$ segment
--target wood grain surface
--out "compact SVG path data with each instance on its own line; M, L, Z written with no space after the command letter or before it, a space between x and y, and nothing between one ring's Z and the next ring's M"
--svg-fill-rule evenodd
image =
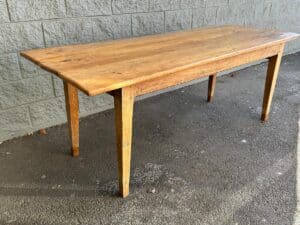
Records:
M97 43L67 46L26 51L22 52L21 55L51 72L68 82L87 94L92 96L138 83L160 77L180 71L241 54L279 44L296 38L299 35L292 33L283 33L275 31L254 29L237 26L223 26L187 31L177 32L165 34Z

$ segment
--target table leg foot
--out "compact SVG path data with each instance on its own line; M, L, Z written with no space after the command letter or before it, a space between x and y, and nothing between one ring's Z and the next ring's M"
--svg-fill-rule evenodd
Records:
M278 54L270 58L269 59L267 74L265 85L264 95L262 109L261 119L264 123L265 122L269 119L270 110L273 96L280 67L283 52L284 48L284 45L282 45Z
M77 88L70 84L66 82L64 82L64 88L66 105L66 109L68 121L69 131L71 142L71 154L75 157L79 156L79 110L78 93Z
M119 90L114 93L115 116L116 132L116 136L118 159L119 186L120 195L124 198L129 195L130 171L131 152L132 134L132 120L133 114L134 96L130 88L124 88Z
M79 148L80 147L72 147L71 149L71 153L73 157L78 157L79 155L79 151L80 153Z
M264 122L268 121L269 117L269 114L262 114L261 117L261 121Z
M213 100L215 89L217 74L214 74L209 76L208 87L208 93L207 102L211 102Z

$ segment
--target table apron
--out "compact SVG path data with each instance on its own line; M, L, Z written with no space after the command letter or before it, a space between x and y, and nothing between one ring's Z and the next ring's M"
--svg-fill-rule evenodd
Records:
M135 96L138 96L157 91L174 86L204 77L210 76L211 74L215 74L241 65L264 59L271 57L278 54L283 47L284 43L280 44L255 50L245 53L218 60L208 63L197 66L187 69L172 73L164 76L139 83L132 85L131 88L134 89Z

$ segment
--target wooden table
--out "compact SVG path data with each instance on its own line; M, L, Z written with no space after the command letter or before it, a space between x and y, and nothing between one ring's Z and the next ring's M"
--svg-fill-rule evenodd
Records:
M111 94L114 98L119 180L120 194L125 198L129 193L130 169L132 134L132 123L134 99L138 96L203 77L209 76L208 95L208 101L212 101L216 82L216 76L218 72L258 60L268 58L269 62L265 86L261 119L265 122L268 118L272 99L285 43L300 36L294 33L284 33L237 26L222 26L202 29L136 38L88 44L25 51L20 54L48 71L54 73L64 81L65 100L71 140L73 156L79 156L79 122L78 89L90 96L106 93Z

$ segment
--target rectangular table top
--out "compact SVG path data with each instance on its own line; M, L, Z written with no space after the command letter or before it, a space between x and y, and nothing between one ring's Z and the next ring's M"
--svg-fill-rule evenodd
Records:
M72 84L87 94L92 96L138 83L203 64L212 62L229 57L259 49L279 44L296 38L299 34L291 33L285 33L268 30L262 30L237 26L222 26L188 31L184 31L143 37L86 44L74 45L42 49L23 51L21 55Z

